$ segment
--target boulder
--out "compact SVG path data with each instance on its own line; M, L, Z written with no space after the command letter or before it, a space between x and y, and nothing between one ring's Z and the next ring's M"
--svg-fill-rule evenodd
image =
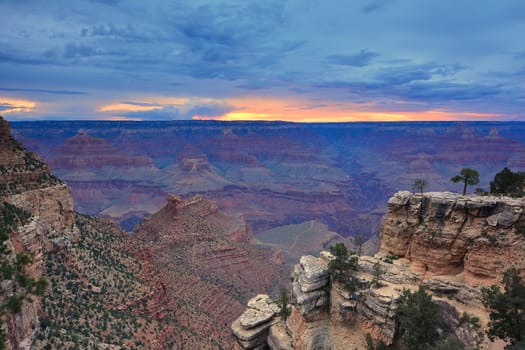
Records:
M278 307L271 299L268 295L261 294L249 300L246 310L232 323L231 327L233 334L243 349L258 349L259 347L264 348L267 342L266 338L268 337L269 329L276 321L275 316L278 311Z

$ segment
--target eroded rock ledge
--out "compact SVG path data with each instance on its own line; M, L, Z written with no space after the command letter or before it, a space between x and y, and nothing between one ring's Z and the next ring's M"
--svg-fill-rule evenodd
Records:
M514 266L521 269L525 269L525 198L515 199L507 197L481 196L467 196L446 192L433 192L421 194L413 194L409 192L398 192L388 202L388 211L384 219L381 234L381 243L380 254L406 257L418 271L429 276L436 275L464 273L466 281L471 285L492 283L497 282L505 269Z

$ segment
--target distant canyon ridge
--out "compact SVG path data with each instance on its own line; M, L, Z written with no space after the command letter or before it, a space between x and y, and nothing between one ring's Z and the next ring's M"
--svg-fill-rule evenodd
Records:
M479 187L486 189L496 173L506 166L515 171L525 171L525 122L459 122L304 124L276 122L229 122L195 121L138 122L83 121L11 122L14 137L27 148L38 153L51 167L54 173L71 187L77 212L113 219L129 231L146 216L157 211L165 204L168 192L186 196L201 194L215 201L221 210L242 217L265 245L298 244L304 231L318 230L308 235L318 236L320 245L325 245L340 235L345 237L359 235L369 238L376 234L386 209L387 199L397 190L411 190L415 178L426 179L428 191L461 191L461 184L453 184L449 179L465 167L475 168L481 175L481 182L469 191ZM280 235L281 231L290 233L294 239Z

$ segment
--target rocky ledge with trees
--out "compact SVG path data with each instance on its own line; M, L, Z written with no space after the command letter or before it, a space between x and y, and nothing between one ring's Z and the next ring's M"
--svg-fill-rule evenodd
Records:
M271 317L267 317L256 326L264 331L256 343L238 345L244 349L347 349L377 350L382 349L521 349L525 332L524 311L525 297L523 277L525 270L525 199L496 196L464 196L452 193L422 193L398 192L389 201L381 232L381 249L374 257L366 256L359 257L341 245L332 247L331 252L321 252L320 257L303 256L294 269L292 280L289 317L281 317L276 309ZM234 335L238 335L238 322L233 327ZM252 326L251 331L257 333L257 329ZM274 303L267 296L268 303Z

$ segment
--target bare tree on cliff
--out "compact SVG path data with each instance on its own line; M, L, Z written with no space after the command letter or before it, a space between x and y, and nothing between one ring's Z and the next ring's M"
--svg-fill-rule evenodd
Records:
M451 181L455 183L462 182L464 183L463 191L463 195L466 195L467 185L474 185L478 183L479 183L479 174L476 170L469 168L463 168L460 173L460 175L457 175L451 178Z
M358 252L357 250L357 255L360 257L362 253L362 247L366 240L363 236L359 235L358 235L353 238L353 243L357 246Z

